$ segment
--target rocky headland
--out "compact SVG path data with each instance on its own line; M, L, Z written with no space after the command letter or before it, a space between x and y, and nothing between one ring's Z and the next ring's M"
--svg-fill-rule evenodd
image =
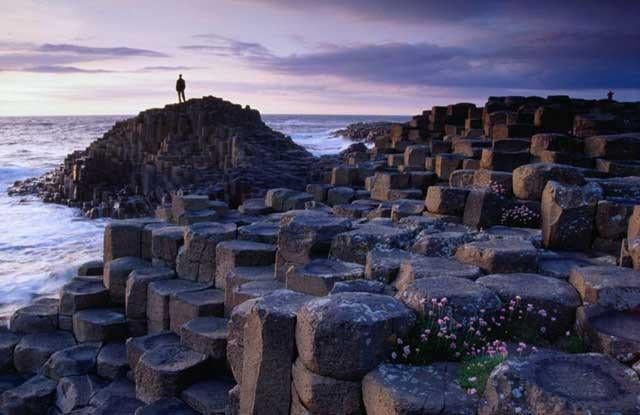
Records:
M375 138L373 149L359 142L339 157L318 161L285 137L265 128L256 112L211 99L152 111L120 124L83 153L69 158L63 168L32 186L56 202L93 203L105 182L113 190L129 185L132 196L148 197L142 176L148 166L156 181L155 217L111 221L104 232L104 257L83 265L56 298L42 299L17 311L0 337L0 406L6 414L432 414L527 415L640 414L640 104L552 97L491 97L483 107L465 103L433 108ZM187 112L208 102L229 108L235 116L221 114L210 124L206 112ZM235 125L234 133L210 132L203 126ZM258 177L259 167L282 169L282 178L269 174ZM232 179L252 178L242 192L232 186ZM200 156L207 160L207 169L198 170ZM303 166L320 166L310 176ZM185 169L193 175L172 174Z
M357 141L373 142L376 137L381 136L389 135L392 127L395 123L382 121L377 121L375 122L359 122L351 124L342 129L340 129L332 133L333 136L338 137L342 137Z

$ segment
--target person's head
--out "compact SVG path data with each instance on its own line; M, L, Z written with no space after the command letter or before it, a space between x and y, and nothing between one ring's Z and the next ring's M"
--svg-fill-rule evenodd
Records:
M179 74L179 78L182 78L182 74Z

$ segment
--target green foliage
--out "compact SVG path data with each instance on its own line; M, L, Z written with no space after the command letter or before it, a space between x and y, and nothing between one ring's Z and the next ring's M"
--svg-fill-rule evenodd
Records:
M474 394L483 395L487 380L495 367L506 360L506 357L501 355L489 356L484 355L464 359L459 368L458 373L458 382L462 388L470 392L469 393Z
M581 337L574 333L572 333L568 336L561 337L555 341L553 345L557 348L567 353L575 354L584 353L588 352L588 348Z

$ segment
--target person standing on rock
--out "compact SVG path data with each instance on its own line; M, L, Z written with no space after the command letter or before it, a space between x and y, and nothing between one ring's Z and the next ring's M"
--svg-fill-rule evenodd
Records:
M182 74L179 74L179 77L176 83L176 90L178 94L179 102L179 103L186 102L185 94L184 92L186 88L186 84L184 79L182 78Z

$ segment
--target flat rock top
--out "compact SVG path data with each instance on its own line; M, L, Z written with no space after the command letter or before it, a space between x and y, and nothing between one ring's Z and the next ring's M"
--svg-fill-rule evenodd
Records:
M147 336L129 338L127 341L127 347L135 347L141 350L150 350L158 346L163 346L171 344L177 344L180 342L180 338L173 332L166 331L160 333L145 335Z
M183 325L183 330L195 332L203 336L214 339L227 339L227 328L229 320L225 318L213 317L199 317L194 319L193 319Z
M593 318L591 321L592 326L597 330L605 334L640 343L640 312L636 311L615 311L611 310Z
M188 226L185 232L193 237L210 238L208 237L214 238L223 235L234 234L237 229L237 225L233 223L204 222L193 224Z
M102 292L106 290L101 280L97 281L91 281L75 279L63 286L64 292L71 294L96 294Z
M555 278L537 274L523 273L512 273L510 274L495 274L489 275L479 278L476 282L498 293L503 301L508 301L518 296L522 297L523 301L542 299L554 301L569 306L575 307L579 306L581 302L578 294L572 286L565 281Z
M317 259L297 269L297 274L305 276L328 277L341 277L348 278L362 275L364 271L364 267L359 264L345 262L343 261L327 259Z
M516 238L508 238L506 239L493 239L485 241L472 242L464 245L459 249L465 250L492 251L498 253L505 253L520 252L522 251L530 253L535 253L536 249L531 242Z
M276 248L275 245L256 242L251 241L237 240L231 240L222 242L217 245L217 250L242 251L275 251Z
M640 272L635 271L628 268L609 266L586 266L572 269L570 276L571 281L583 281L588 284L595 287L629 287L640 288Z
M177 373L202 363L206 361L206 356L196 352L184 346L177 344L171 344L161 347L156 347L147 351L142 355L138 364L138 369L141 364L158 371L162 371L168 373Z
M143 280L146 279L150 280L162 278L167 279L175 277L175 272L171 269L167 267L159 266L154 266L150 267L142 268L134 270L130 275L130 278L134 278Z
M155 239L157 237L164 238L175 239L179 239L183 238L184 234L184 227L180 226L167 226L158 228L152 230L152 235Z
M123 312L118 309L88 309L79 311L74 314L74 318L85 322L99 325L110 324L122 324L126 323L126 318Z
M64 331L57 331L53 332L30 334L23 336L16 348L26 348L48 350L58 350L73 346L76 344L74 337L71 333Z
M294 318L300 307L307 302L313 297L297 292L285 289L281 289L272 292L264 296L257 299L252 307L252 309L257 311L262 314L274 313Z
M421 276L437 276L448 275L461 277L474 278L482 275L479 267L461 262L455 259L440 257L429 257L421 255L411 255L402 262L401 266L404 268L410 267L411 271Z
M244 280L256 281L260 280L271 280L275 279L274 270L273 266L264 266L260 267L235 267L230 271L230 275L237 278Z
M341 235L348 235L368 237L409 237L413 233L405 229L388 226L377 225L373 224L366 224L351 231L347 232Z
M152 282L150 286L155 292L161 295L168 295L176 293L185 291L202 290L208 288L209 284L199 282L195 282L190 280L178 279L172 279L166 280Z
M177 299L192 304L203 305L207 304L220 303L224 301L224 291L217 289L206 289L208 290L194 291L187 291L176 293L173 297Z

